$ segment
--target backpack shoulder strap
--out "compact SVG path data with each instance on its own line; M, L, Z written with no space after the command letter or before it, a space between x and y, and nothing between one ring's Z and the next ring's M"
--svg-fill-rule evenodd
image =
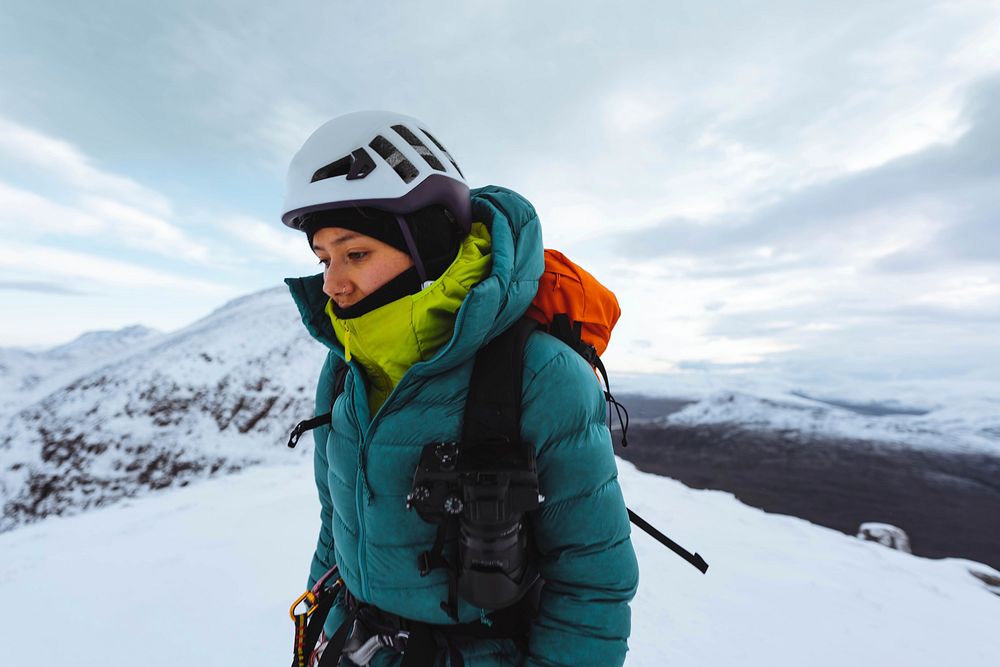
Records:
M515 443L520 441L521 401L521 391L523 375L523 355L528 336L539 327L535 321L523 318L488 344L477 353L470 382L463 425L462 442L466 444L480 443L498 440Z

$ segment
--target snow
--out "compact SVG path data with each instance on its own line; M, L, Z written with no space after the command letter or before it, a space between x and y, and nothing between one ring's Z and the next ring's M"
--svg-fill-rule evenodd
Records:
M933 380L920 383L868 382L861 386L831 377L806 383L763 372L747 374L697 374L643 375L629 374L613 376L612 387L617 395L630 393L690 400L692 404L663 419L669 424L736 424L747 428L797 432L808 435L871 441L891 446L1000 453L1000 381Z
M42 654L47 664L163 667L190 664L268 666L289 662L292 625L286 610L303 587L318 525L318 504L308 463L262 466L223 478L158 493L73 517L53 518L0 535L0 641L5 664L29 664ZM707 575L702 575L640 531L632 532L641 570L640 588L633 606L633 629L627 666L658 667L664 665L751 666L937 665L992 666L1000 652L1000 634L994 632L1000 601L969 569L991 578L1000 574L984 565L953 559L937 561L915 557L785 516L770 515L743 505L724 492L691 490L674 481L638 472L628 463L619 461L622 485L631 508L689 549L699 552L711 564Z
M44 352L0 348L0 504L4 504L0 541L0 665L34 661L43 646L46 663L66 664L142 665L269 665L287 661L292 628L286 610L303 587L319 521L307 437L294 452L283 447L290 425L312 414L313 389L325 349L307 336L284 286L236 299L188 327L165 335L139 328L88 334L68 345ZM712 566L705 577L637 529L633 534L643 576L634 607L629 666L718 665L993 665L1000 641L991 621L1000 611L1000 573L983 564L955 559L932 562L788 517L772 515L742 505L727 493L693 490L619 462L623 487L631 508L686 547L701 554ZM1000 382L982 378L859 382L832 373L806 377L764 372L627 375L611 372L615 394L638 393L693 401L662 420L676 424L721 423L945 450L1000 451Z
M112 361L123 354L133 352L161 336L160 332L141 326L131 326L115 331L97 331L85 333L69 343L46 350L32 351L14 348L0 348L0 417L4 413L11 413L39 399L76 378Z
M127 329L113 334L85 335L74 344L35 355L40 364L59 365L60 371L39 383L41 388L19 398L17 369L0 379L0 397L8 397L8 417L0 416L0 502L4 507L0 530L45 516L99 506L152 489L166 487L267 461L280 463L292 456L308 457L308 446L290 452L284 446L289 430L298 421L312 416L314 388L326 349L307 335L285 286L238 298L191 325L170 334L152 335Z

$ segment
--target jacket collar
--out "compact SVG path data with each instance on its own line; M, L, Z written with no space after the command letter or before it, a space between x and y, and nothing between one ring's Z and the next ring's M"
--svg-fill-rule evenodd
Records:
M452 336L432 358L414 365L411 372L430 375L457 366L471 357L483 346L522 317L536 293L539 279L544 269L543 247L539 220L533 206L516 192L496 186L488 186L471 191L473 220L485 222L492 240L492 267L489 275L470 290L457 315ZM310 334L343 359L345 351L336 338L331 321L325 310L329 298L322 292L323 276L319 275L285 279L304 323Z

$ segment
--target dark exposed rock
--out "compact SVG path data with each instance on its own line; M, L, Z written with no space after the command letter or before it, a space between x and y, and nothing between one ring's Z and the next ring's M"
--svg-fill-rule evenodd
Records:
M995 572L987 572L979 567L973 567L969 569L969 573L984 584L989 591L996 595L1000 596L1000 576Z
M1000 511L1000 456L982 452L936 450L882 445L869 441L821 437L796 431L752 430L729 424L693 425L633 423L629 430L629 446L615 451L642 470L672 477L692 487L729 491L746 503L766 511L792 515L853 535L860 522L875 520L906 527L914 554L931 557L961 557L1000 567L1000 532L996 529Z

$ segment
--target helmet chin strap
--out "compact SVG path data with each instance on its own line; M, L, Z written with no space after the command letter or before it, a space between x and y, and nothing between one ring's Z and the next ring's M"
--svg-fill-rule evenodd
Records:
M404 217L398 214L395 216L398 223L409 252L420 280L421 285L425 286L428 281L426 271L417 248L410 229Z

